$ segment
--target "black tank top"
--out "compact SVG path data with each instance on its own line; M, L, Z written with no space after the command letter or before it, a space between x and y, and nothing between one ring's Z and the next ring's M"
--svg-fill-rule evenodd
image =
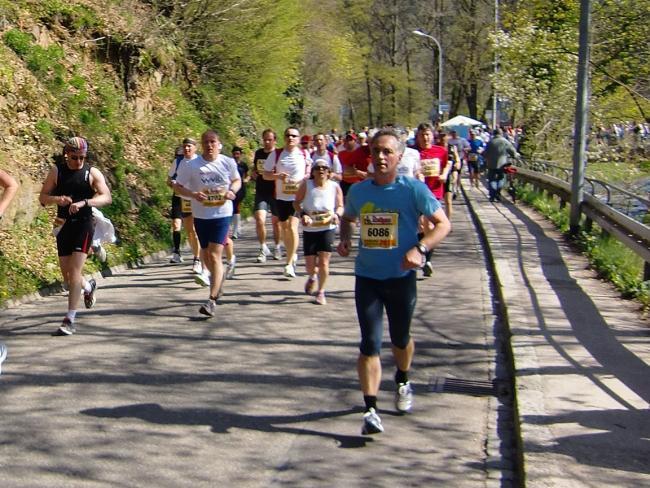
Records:
M95 192L90 183L90 165L85 162L81 169L75 170L70 169L66 163L57 164L58 175L54 195L61 196L70 196L74 203L92 198ZM82 207L76 215L70 217L69 210L69 206L61 207L60 205L57 210L57 216L64 219L85 220L92 218L92 209L87 206Z

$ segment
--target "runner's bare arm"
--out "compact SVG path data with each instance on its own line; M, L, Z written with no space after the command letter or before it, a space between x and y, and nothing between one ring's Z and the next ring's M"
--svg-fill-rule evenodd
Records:
M447 235L451 229L451 225L443 209L439 208L434 214L424 217L434 225L433 229L425 230L425 236L418 242L429 250L436 247ZM402 264L405 269L414 269L420 267L422 264L423 253L414 246L406 252Z
M242 183L241 179L235 179L233 180L232 180L229 188L227 194L227 198L235 201L237 190L238 192L241 187ZM232 195L228 194L232 192Z
M53 167L48 174L44 182L39 195L39 201L43 206L55 204L59 206L65 206L72 203L72 199L68 196L55 196L50 194L55 190L58 175L58 171L56 167Z
M1 217L16 193L19 186L16 180L3 170L0 170L0 187L5 189L4 190L0 199L0 217Z

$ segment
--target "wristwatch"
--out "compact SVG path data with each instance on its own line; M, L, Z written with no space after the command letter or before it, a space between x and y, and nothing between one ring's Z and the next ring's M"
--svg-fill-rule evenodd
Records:
M426 255L429 251L422 243L418 242L414 247L423 255Z

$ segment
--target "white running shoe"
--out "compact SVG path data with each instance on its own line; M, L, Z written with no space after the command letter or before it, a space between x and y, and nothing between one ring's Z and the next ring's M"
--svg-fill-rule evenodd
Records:
M1 373L1 368L2 364L6 358L7 356L8 349L6 345L4 343L0 343L0 375Z
M173 253L170 259L170 263L174 264L178 264L183 262L183 259L179 253Z
M410 382L407 381L406 383L401 383L396 386L398 386L395 397L395 407L398 412L402 413L406 413L411 411L413 403L413 391Z
M265 263L267 260L267 255L262 248L260 251L256 259L257 262L260 263Z
M205 269L201 274L197 274L195 277L195 282L200 285L205 287L210 286L210 278L208 273Z
M367 412L364 413L363 418L362 435L367 435L379 433L384 432L380 417L376 412L374 408L370 408Z
M283 273L285 277L293 278L296 277L295 269L293 265L292 264L288 264L284 266L284 270Z
M234 277L236 265L236 257L237 256L233 255L231 261L229 261L226 265L226 270L225 279L231 279Z
M192 271L195 274L201 274L203 270L202 271L202 266L200 260L195 258L193 262Z
M276 260L281 260L283 255L282 250L282 245L277 245L275 248L273 255L273 259Z
M107 258L107 254L105 248L100 244L96 246L93 246L93 251L98 260L103 263L106 262Z
M272 254L269 248L265 242L261 247L261 252L263 252L267 257L272 255L270 254Z
M212 317L215 315L217 306L215 301L210 299L209 299L206 304L202 305L199 310L200 313L207 316Z

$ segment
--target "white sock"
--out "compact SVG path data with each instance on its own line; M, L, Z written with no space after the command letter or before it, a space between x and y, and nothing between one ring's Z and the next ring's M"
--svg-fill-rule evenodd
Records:
M77 311L75 310L69 310L66 315L66 319L67 317L72 323L75 320Z
M89 293L92 291L92 287L90 286L89 282L84 280L82 283L82 291L85 293Z

